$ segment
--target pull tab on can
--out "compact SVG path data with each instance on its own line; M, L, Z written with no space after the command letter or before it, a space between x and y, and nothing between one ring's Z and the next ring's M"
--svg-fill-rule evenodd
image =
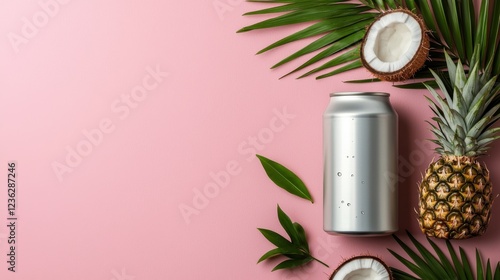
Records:
M386 235L398 230L398 173L397 162L398 148L397 137L398 117L391 105L389 99L389 94L374 92L343 92L330 94L330 102L323 116L324 150L324 230L330 234L369 236Z

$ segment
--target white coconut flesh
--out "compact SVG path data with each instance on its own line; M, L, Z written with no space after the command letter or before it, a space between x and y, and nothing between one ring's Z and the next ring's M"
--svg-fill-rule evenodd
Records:
M373 70L383 73L388 73L395 72L404 68L409 63L410 63L420 48L424 33L420 24L417 20L406 12L392 12L381 17L373 23L367 32L362 55L366 63L368 63Z
M331 279L332 280L390 280L391 278L390 274L386 266L376 259L371 257L364 257L360 258L355 258L348 261L341 265Z

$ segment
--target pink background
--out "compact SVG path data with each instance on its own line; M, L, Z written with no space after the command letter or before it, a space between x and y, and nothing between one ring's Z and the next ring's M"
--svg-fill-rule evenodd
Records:
M242 13L267 6L235 0L175 1L146 0L72 1L4 1L0 2L0 73L1 96L0 109L2 182L6 182L8 160L16 160L18 165L17 273L7 272L7 186L0 190L0 279L91 279L95 280L220 279L326 279L343 258L365 253L379 255L391 266L402 267L387 251L387 247L401 251L391 237L355 238L328 236L322 229L322 114L328 102L328 93L336 91L387 91L400 117L400 161L406 163L400 186L400 228L409 230L422 240L413 210L417 203L417 184L421 173L435 155L427 148L416 144L431 136L425 121L432 116L423 96L427 91L400 90L386 83L358 85L341 83L345 80L370 77L369 73L362 69L324 80L279 78L299 64L293 63L277 70L269 70L270 66L305 43L292 44L259 56L253 54L298 27L235 34L238 29L263 17L241 17ZM255 228L262 227L282 232L276 217L276 203L305 227L314 255L332 266L327 268L315 263L292 272L269 272L278 260L255 264L258 258L273 247ZM255 151L286 165L304 179L316 201L312 204L291 195L273 185L253 155ZM500 208L495 204L490 228L484 237L453 243L464 247L471 256L476 245L486 257L498 262ZM492 182L500 182L500 165L493 160L500 155L500 147L497 143L484 159L492 172ZM221 174L228 166L232 172L224 187L214 188L212 174ZM292 116L277 129L269 123L283 110ZM192 201L208 184L209 199ZM183 218L178 207L194 208L192 215ZM78 148L85 155L78 159L67 155ZM11 44L12 36L23 36L23 27L28 37ZM67 167L58 177L53 165ZM49 7L51 15L44 11L43 3L57 3ZM90 145L84 132L93 135L95 144ZM258 138L255 150L249 149L253 137ZM143 81L151 89L140 92ZM25 20L38 25L29 30ZM155 80L150 71L160 72ZM132 91L136 97L126 102Z

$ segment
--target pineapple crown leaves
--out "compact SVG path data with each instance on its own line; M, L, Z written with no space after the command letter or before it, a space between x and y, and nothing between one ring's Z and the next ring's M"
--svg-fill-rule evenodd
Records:
M305 231L303 227L298 222L292 222L288 215L278 205L277 208L279 222L289 236L290 240L271 230L260 228L258 229L266 239L276 246L278 247L265 253L258 261L258 263L273 257L282 256L288 258L275 266L272 271L297 267L308 263L314 260L328 267L328 265L312 256L310 252Z
M428 242L434 251L434 253L427 249L415 238L407 231L407 235L418 252L417 252L395 235L392 236L412 260L405 258L394 251L389 249L390 253L395 257L408 269L417 277L396 268L391 267L392 272L395 279L415 280L424 279L443 279L470 280L474 279L481 280L485 279L490 280L500 280L500 263L497 263L494 269L489 259L486 262L486 266L479 252L476 248L476 278L474 275L471 264L464 250L459 246L459 254L457 254L450 241L446 239L446 244L451 261L446 255L434 242L427 238Z
M466 73L460 59L456 65L448 54L444 52L447 66L449 83L439 74L431 70L437 85L442 92L442 96L429 84L424 84L433 98L426 97L435 116L433 119L437 125L431 124L431 131L436 138L433 142L437 144L436 152L443 155L450 155L475 157L486 153L489 144L500 137L498 128L490 128L500 117L500 86L496 84L496 77L491 77L491 72L488 67L481 73L478 59L480 47L477 46L471 60L473 67Z

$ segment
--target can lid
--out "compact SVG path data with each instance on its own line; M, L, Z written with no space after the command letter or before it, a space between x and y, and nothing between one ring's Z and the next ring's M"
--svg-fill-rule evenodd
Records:
M390 95L389 93L379 92L337 92L335 93L330 93L330 97L339 96L380 96L389 97Z

